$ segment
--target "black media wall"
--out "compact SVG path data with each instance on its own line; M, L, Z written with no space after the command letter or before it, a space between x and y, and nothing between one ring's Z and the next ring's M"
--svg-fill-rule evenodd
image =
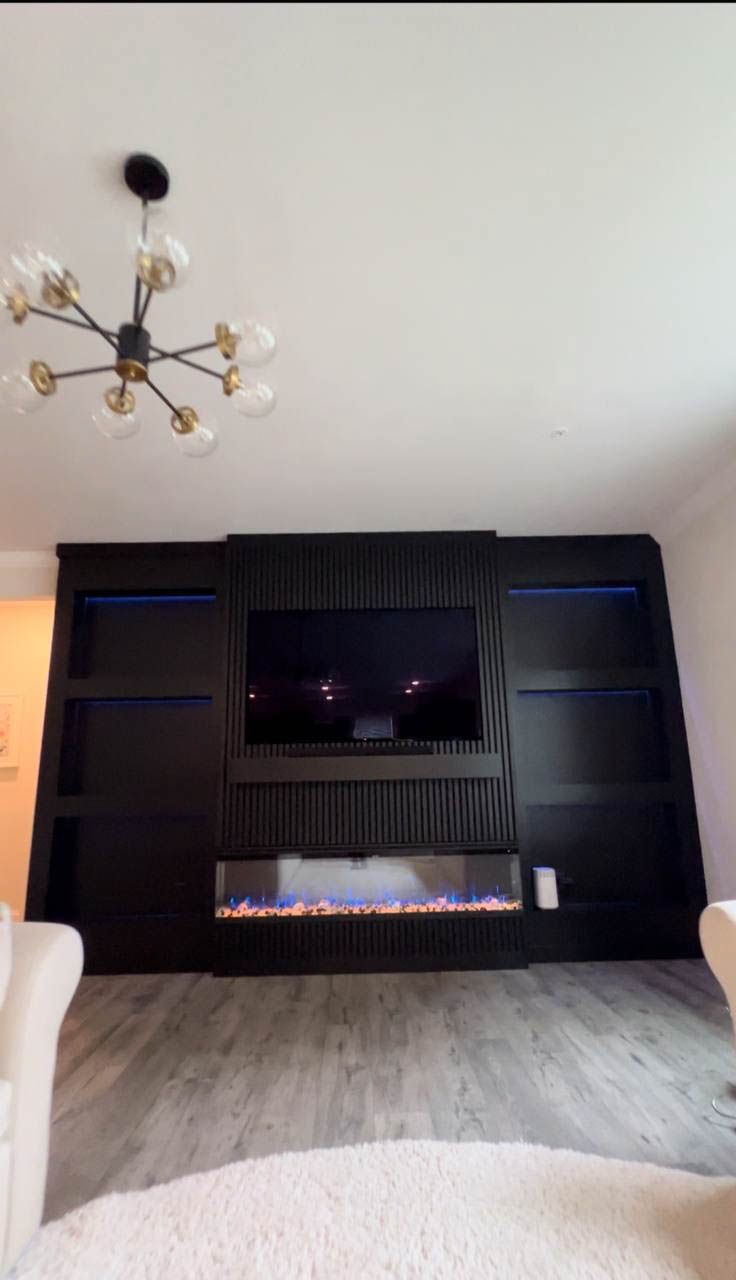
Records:
M492 533L235 536L220 544L120 544L61 547L56 622L29 885L29 917L70 920L84 933L89 972L211 968L215 859L285 850L327 851L519 846L524 876L527 951L531 960L696 954L696 919L705 895L679 690L659 548L649 537L498 539ZM483 733L480 740L433 742L423 753L341 746L258 745L247 742L247 627L249 610L434 608L473 608L478 630ZM545 913L532 910L531 867L552 864L560 874L562 909Z

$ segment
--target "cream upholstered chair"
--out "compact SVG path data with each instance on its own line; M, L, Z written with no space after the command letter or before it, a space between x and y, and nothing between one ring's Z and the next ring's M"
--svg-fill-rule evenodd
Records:
M11 925L8 909L0 904L0 1276L10 1268L39 1226L42 1218L47 1169L51 1105L59 1028L82 971L82 946L80 936L68 926L34 923Z
M707 963L723 989L730 1010L736 1034L736 900L714 903L705 908L700 919L700 940Z

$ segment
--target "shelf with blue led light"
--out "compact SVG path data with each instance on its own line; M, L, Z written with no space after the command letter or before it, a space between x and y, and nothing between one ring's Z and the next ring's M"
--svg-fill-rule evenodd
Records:
M661 687L662 678L658 667L641 667L579 668L533 668L517 667L515 673L518 690L524 693L606 691L612 692Z
M189 677L175 673L153 675L143 672L132 676L95 676L68 679L65 683L64 692L67 700L94 702L133 702L149 701L172 702L193 701L210 698L211 680L199 675Z
M122 682L121 691L137 681L152 685L157 680L164 682L161 692L167 692L177 680L190 691L197 686L207 689L216 674L215 657L211 640L216 597L213 591L112 593L78 592L74 612L74 641L71 649L68 676L70 681L91 680L101 687L113 689L115 681Z
M211 786L204 763L212 750L212 697L182 697L88 698L68 700L66 704L58 789L60 798L73 797L78 800L103 799L108 805L123 804L126 810L149 807L156 812L174 798L189 811L209 807Z
M669 766L663 729L660 695L655 689L599 689L517 689L515 697L515 716L519 731L519 754L527 788L555 785L639 785L668 782Z
M580 585L518 585L509 587L505 596L508 625L514 641L514 660L517 671L616 671L649 668L657 665L645 585L641 583Z

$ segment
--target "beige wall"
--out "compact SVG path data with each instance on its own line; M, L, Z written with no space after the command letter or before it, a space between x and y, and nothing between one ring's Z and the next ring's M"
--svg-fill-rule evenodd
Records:
M680 523L680 527L661 537L661 541L687 727L709 896L710 900L736 899L736 492L722 493L709 508L702 500L693 504Z
M0 694L21 694L23 698L19 766L15 768L0 768L0 899L9 902L13 911L22 918L24 908L48 673L54 611L54 602L49 600L32 600L9 602L0 600Z

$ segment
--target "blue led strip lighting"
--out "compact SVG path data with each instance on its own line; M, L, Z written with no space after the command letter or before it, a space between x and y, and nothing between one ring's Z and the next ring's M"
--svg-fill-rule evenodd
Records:
M194 602L214 602L217 597L213 594L196 594L178 595L155 594L145 595L88 595L84 598L86 604L108 604Z
M508 595L512 596L525 595L590 594L632 594L638 597L638 587L633 586L575 586L555 587L551 586L539 587L521 587L509 588Z
M159 697L105 698L75 699L84 706L99 706L110 705L121 706L144 705L206 705L211 703L212 697Z
M601 697L650 697L652 691L648 689L597 689L583 690L577 689L565 690L561 689L553 690L532 690L517 690L517 696L522 697Z

